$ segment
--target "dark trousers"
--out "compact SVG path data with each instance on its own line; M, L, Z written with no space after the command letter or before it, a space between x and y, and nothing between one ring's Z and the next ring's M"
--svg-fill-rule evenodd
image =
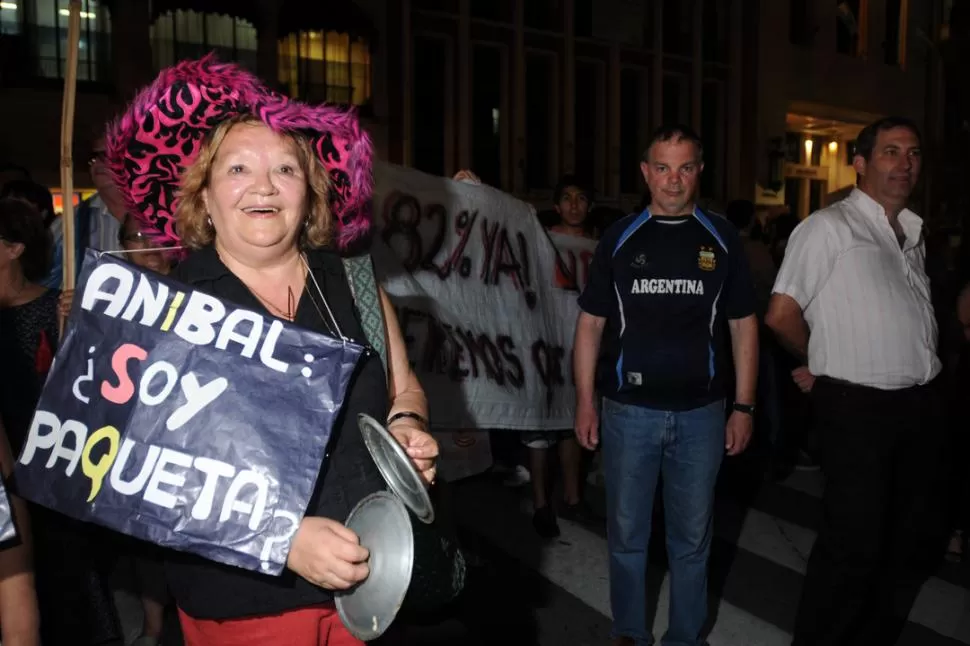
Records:
M945 435L942 396L934 386L919 386L891 392L820 378L814 384L812 399L819 431L819 459L826 478L822 523L808 565L792 646L866 646L895 644L920 588L937 557L943 533L941 506Z
M970 531L970 434L966 431L970 423L970 407L968 401L970 378L970 347L965 346L956 369L948 385L948 412L947 425L950 436L948 451L950 467L950 478L947 488L949 530Z

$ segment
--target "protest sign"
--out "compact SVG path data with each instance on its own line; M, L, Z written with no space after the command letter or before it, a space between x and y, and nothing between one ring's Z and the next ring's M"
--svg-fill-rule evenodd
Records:
M15 538L17 534L12 511L10 499L1 478L0 481L0 544Z
M428 396L432 422L436 429L493 429L534 430L572 428L575 399L571 366L571 349L578 309L576 302L596 242L560 235L565 254L560 255L539 222L531 206L493 188L454 181L387 164L375 164L376 186L373 211L377 230L372 251L382 283L395 306L412 364Z
M291 541L313 490L333 424L362 348L234 305L108 256L87 252L67 329L47 380L16 467L19 491L27 498L82 521L94 522L132 536L248 569L278 574L285 564Z

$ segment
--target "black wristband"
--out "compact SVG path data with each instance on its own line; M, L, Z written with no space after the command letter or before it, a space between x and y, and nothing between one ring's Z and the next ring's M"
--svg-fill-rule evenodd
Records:
M753 415L755 411L755 406L746 404L738 403L734 403L733 410L744 413L749 415Z
M428 421L420 414L410 411L400 411L389 417L386 424L389 426L395 421L406 418L414 419L418 421L427 429L428 427Z

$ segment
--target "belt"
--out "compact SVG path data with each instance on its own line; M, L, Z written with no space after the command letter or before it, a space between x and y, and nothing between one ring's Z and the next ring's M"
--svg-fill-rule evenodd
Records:
M899 388L889 389L884 389L827 376L816 376L816 382L837 386L870 390L885 393L897 393L919 389L928 388L936 388L941 382L941 377L937 376L932 381L922 384L915 384Z

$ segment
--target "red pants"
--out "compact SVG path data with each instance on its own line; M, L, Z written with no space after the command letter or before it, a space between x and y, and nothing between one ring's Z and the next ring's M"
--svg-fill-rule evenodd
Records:
M333 604L324 604L274 615L262 616L231 620L204 620L194 619L179 609L179 616L186 646L363 646L364 642L354 638L342 624Z

